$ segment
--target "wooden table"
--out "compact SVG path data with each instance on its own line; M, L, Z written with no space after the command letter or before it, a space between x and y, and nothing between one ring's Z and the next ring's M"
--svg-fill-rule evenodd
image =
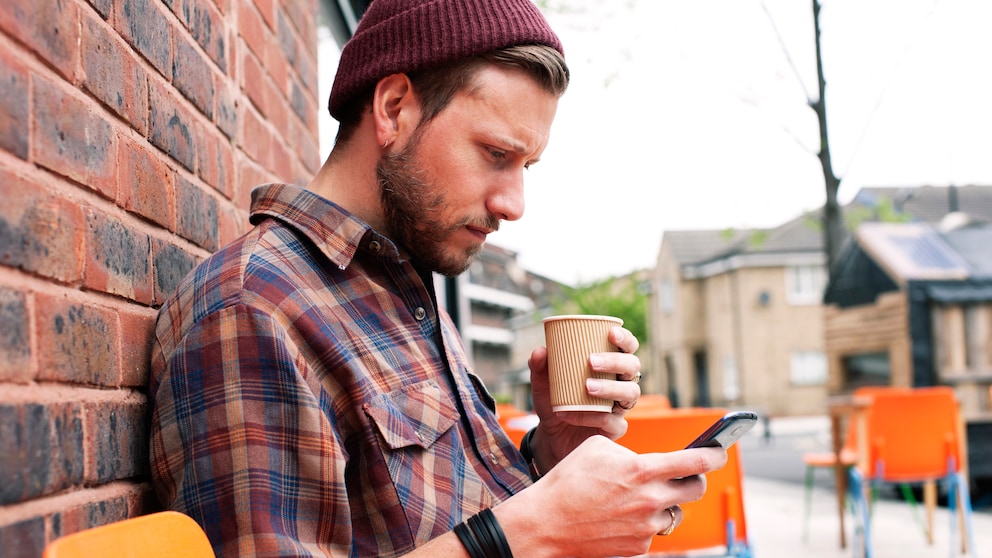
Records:
M834 453L834 466L837 503L839 523L840 547L846 549L846 536L844 523L845 509L845 502L848 483L846 466L841 459L841 454L844 443L841 423L844 419L858 421L857 427L858 451L859 456L865 456L864 445L866 436L863 412L871 404L871 399L866 397L858 397L851 395L841 395L828 398L828 407L831 425L832 449Z

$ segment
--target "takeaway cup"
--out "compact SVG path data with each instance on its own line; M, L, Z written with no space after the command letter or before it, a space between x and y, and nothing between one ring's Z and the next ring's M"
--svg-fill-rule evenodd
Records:
M608 340L609 329L623 324L623 320L615 317L594 315L558 315L543 319L547 348L551 398L553 411L591 411L612 412L613 400L590 396L586 389L586 378L592 378L615 380L616 374L593 373L589 367L589 356L593 353L614 352L618 349Z

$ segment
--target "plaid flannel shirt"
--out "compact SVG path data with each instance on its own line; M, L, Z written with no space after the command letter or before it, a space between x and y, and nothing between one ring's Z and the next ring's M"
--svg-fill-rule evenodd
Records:
M395 556L448 531L467 516L501 501L530 484L526 463L494 419L491 398L471 371L451 318L436 311L431 289L393 243L335 205L306 190L287 185L266 185L252 192L252 230L196 267L159 312L152 358L151 472L156 493L166 506L189 514L204 527L218 556Z

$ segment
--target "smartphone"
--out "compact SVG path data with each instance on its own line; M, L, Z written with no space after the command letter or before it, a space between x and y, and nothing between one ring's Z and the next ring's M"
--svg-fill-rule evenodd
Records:
M730 447L755 425L757 421L757 414L749 411L737 411L729 413L722 417L686 447L685 449L701 447L720 447L726 449Z

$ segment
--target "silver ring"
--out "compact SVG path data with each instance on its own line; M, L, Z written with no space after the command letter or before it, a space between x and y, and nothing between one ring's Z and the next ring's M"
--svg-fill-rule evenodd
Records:
M640 384L639 383L642 377L642 374L639 370L631 381L636 384Z
M674 506L664 509L671 515L671 524L664 530L658 533L658 535L663 536L667 536L671 534L675 530L676 526L676 515L674 510Z
M631 402L630 406L627 406L620 403L620 401L614 401L614 406L625 411L629 411L629 410L633 409L636 404L636 401Z

